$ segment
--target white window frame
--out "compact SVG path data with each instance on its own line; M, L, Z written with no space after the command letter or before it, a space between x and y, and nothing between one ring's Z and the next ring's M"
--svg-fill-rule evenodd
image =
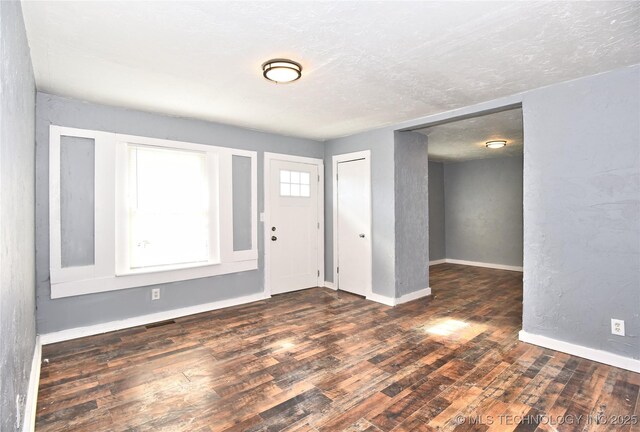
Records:
M187 280L258 269L257 222L257 152L177 141L63 127L52 125L50 129L50 161L49 165L50 189L50 247L51 299ZM128 246L123 244L128 224L126 209L126 185L128 173L127 148L129 144L201 151L206 153L209 171L217 173L215 184L210 185L210 198L215 204L210 232L211 242L210 262L132 270L127 265ZM60 136L90 138L95 140L95 265L62 268L61 263L60 199ZM233 251L232 159L234 155L251 158L251 250Z
M219 184L220 180L220 153L215 147L195 144L122 135L118 135L116 143L116 235L116 276L124 276L136 274L150 273L221 264L222 260L220 252L220 216ZM206 263L193 263L131 269L129 265L129 223L127 197L128 193L127 189L129 165L128 152L130 145L177 150L201 151L205 155L209 180L210 225L209 236L209 256Z
M114 205L114 194L108 191L115 191L114 175L109 171L115 162L113 149L115 135L99 131L84 130L51 125L50 130L49 171L49 209L50 241L50 276L51 284L61 284L79 280L103 278L109 275L114 265L115 259L115 238L114 227L109 216L109 211ZM94 200L94 264L85 266L62 267L60 187L60 160L61 140L63 136L93 139L95 143L95 160L101 160L101 164L95 164Z

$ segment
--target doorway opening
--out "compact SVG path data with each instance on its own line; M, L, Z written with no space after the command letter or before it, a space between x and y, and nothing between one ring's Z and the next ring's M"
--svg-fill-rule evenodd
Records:
M522 109L518 108L478 116L416 130L428 136L429 182L429 229L430 285L435 296L456 296L455 290L463 284L473 284L475 290L485 292L487 297L502 298L506 307L490 311L491 316L503 316L507 319L517 320L520 328L522 320L523 218L523 177L524 145ZM486 143L493 141L507 141L504 147L490 148Z

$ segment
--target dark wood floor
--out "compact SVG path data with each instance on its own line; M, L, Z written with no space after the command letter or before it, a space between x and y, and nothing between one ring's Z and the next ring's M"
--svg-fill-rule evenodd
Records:
M531 345L518 342L522 298L520 273L443 264L431 268L432 299L422 299L393 308L322 288L281 295L257 303L176 319L174 323L156 327L141 327L43 347L43 358L50 360L42 366L37 412L37 431L326 431L545 430L637 430L638 426L588 423L587 415L638 415L640 375ZM558 424L559 416L583 415L581 422ZM538 417L540 425L528 421L545 414L553 417ZM532 415L518 425L521 415Z

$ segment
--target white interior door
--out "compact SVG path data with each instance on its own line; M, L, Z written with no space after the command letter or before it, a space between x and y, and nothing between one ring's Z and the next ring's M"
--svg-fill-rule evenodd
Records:
M272 295L318 286L319 271L318 266L319 240L318 193L319 185L317 165L279 160L270 160L270 205L269 226L264 227L268 231L267 240L270 244L270 285Z
M370 172L369 159L364 159L337 162L337 241L338 289L365 296L370 292L371 280L370 197Z

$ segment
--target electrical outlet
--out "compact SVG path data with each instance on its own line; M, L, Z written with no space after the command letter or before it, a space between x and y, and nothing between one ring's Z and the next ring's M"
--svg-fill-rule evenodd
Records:
M625 336L625 325L624 320L615 319L611 319L611 333L614 335Z
M160 289L158 288L153 288L151 292L151 296L152 300L156 300L160 299Z

